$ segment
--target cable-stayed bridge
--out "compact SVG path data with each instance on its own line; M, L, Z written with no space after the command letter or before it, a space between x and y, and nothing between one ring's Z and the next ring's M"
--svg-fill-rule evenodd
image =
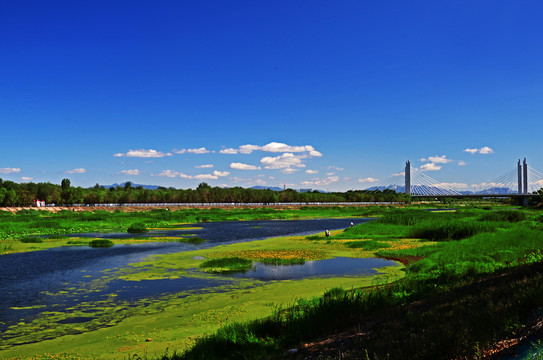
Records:
M516 167L501 175L494 180L474 187L472 191L468 190L459 190L455 189L454 184L442 182L432 178L424 172L414 168L412 168L409 159L406 163L404 171L400 171L373 185L365 190L379 190L390 189L395 191L409 194L413 197L516 197L526 198L533 196L538 196L537 191L543 187L543 173L527 165L526 159L521 163L520 159Z

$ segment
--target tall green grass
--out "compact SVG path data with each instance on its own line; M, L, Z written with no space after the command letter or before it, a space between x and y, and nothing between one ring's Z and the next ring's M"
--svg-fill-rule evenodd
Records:
M320 297L307 300L301 299L287 308L277 310L272 317L242 324L236 324L222 328L215 334L198 339L192 349L171 359L221 359L281 357L286 349L317 338L362 326L371 327L369 334L361 337L352 348L341 347L341 358L356 359L478 358L483 347L520 329L531 309L543 306L543 233L539 228L529 226L527 221L540 215L526 212L522 215L494 212L482 215L480 211L469 211L439 214L420 212L420 219L413 215L418 212L394 213L383 216L380 220L356 226L335 237L372 239L381 236L388 236L387 243L403 235L437 241L434 245L400 250L382 250L377 253L385 257L414 259L406 269L406 276L396 283L371 290L360 289L349 291L334 289ZM356 246L363 244L380 243L374 240L350 242ZM299 358L315 355L300 353Z
M253 262L250 260L238 257L231 257L227 258L223 258L211 259L206 260L199 265L200 268L207 271L216 272L233 272L246 271L250 269Z

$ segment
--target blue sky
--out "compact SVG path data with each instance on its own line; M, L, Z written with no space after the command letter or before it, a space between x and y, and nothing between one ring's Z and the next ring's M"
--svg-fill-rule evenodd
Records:
M0 177L6 180L60 183L66 177L77 187L122 182L193 188L203 181L213 186L249 186L260 185L329 190L361 189L402 170L406 160L440 182L455 184L456 188L490 182L515 167L518 159L527 157L530 166L543 171L541 144L543 125L543 46L542 3L538 1L270 1L28 1L0 2L0 117L3 129L0 144Z

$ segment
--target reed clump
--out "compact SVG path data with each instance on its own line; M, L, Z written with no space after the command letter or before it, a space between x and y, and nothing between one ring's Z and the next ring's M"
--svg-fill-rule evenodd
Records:
M96 248L104 248L111 247L115 244L110 240L106 239L96 239L91 241L87 244L91 247Z
M226 257L222 258L210 259L203 261L198 267L210 272L236 272L247 271L252 267L253 261L244 258L236 257Z

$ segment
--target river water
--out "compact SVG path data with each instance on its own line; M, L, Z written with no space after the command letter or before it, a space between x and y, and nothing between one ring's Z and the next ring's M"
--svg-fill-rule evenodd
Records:
M40 251L0 256L0 332L20 322L27 322L46 311L62 312L82 302L104 301L114 296L116 300L132 302L144 298L185 291L204 291L233 282L235 279L218 276L214 279L183 278L170 280L151 280L136 282L115 280L97 286L96 282L105 274L143 260L150 255L173 253L200 249L225 244L289 235L305 235L348 227L351 222L358 224L371 219L355 218L349 219L285 220L200 223L193 225L202 229L152 231L146 236L179 236L192 234L207 241L200 244L192 244L173 242L151 242L142 244L116 245L110 248L92 248L85 246L56 248ZM374 273L374 269L395 263L380 259L333 259L308 262L304 265L286 266L266 266L257 264L256 268L246 273L233 275L264 280L300 279L305 277L320 276L362 275ZM105 234L93 233L77 235L104 238L122 238L128 234ZM72 321L86 321L83 317Z

